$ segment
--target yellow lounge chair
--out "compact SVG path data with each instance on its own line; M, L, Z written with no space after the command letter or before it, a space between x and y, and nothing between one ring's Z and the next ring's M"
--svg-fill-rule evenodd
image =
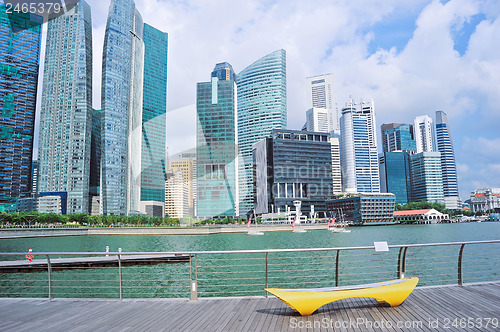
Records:
M392 306L398 306L408 297L416 286L419 279L415 277L400 279L383 282L360 285L322 288L308 289L283 289L267 288L266 291L276 296L295 311L300 313L303 317L310 315L319 308L324 305L338 300L357 297L361 297L374 298L380 303L386 302Z

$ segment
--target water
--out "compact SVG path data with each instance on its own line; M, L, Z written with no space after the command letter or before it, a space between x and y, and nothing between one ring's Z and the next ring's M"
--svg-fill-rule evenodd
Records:
M425 243L496 240L500 239L500 223L484 223L479 223L361 227L351 227L351 233L333 233L326 230L310 231L306 233L278 232L267 232L262 236L249 236L245 234L142 236L84 236L14 239L0 240L0 252L24 252L31 248L36 252L103 252L108 245L111 251L137 252L160 251L197 251L290 248L320 248L370 246L376 241L387 241L389 245ZM266 266L265 253L238 255L198 255L195 263L166 264L125 267L123 271L124 296L128 298L141 297L189 297L189 282L191 278L198 280L200 296L261 295L266 284ZM334 285L336 251L303 253L273 253L268 255L268 287L320 287ZM53 276L55 297L119 297L119 281L116 267L95 269L81 269L54 271ZM399 249L392 249L387 253L377 253L372 250L341 251L339 264L339 285L355 284L393 279L396 275ZM420 285L447 284L457 283L457 265L459 246L444 247L409 248L407 260L407 276L420 276ZM500 244L466 246L464 253L464 282L498 280L500 275L499 259ZM26 296L47 297L47 272L25 273L0 274L0 296ZM3 257L0 259L23 259L23 257Z

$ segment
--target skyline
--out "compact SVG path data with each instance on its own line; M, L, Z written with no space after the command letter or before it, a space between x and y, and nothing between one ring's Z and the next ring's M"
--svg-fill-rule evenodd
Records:
M226 61L231 63L237 72L266 54L281 48L287 50L288 129L300 129L305 121L306 103L306 77L330 73L334 73L334 92L339 110L352 95L355 101L374 99L378 125L392 122L411 123L416 116L434 114L437 109L447 113L456 153L461 198L465 200L473 190L479 187L500 187L500 140L495 128L500 122L500 112L495 112L495 98L500 88L500 80L491 74L500 70L499 53L487 47L500 38L500 5L491 1L474 1L452 0L443 4L438 1L413 1L400 4L383 2L367 4L360 2L349 3L318 1L304 3L299 1L249 1L242 3L221 0L209 3L138 0L136 5L147 23L169 34L169 55L167 111L167 130L169 154L174 154L195 146L196 102L196 83L206 81L215 63ZM94 50L94 108L99 108L102 52L105 25L109 1L88 0L92 10ZM226 12L228 20L213 20ZM380 125L377 131L380 146Z

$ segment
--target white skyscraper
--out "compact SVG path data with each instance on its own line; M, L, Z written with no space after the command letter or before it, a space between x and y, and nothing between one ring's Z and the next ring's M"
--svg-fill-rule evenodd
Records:
M432 118L426 115L415 117L413 129L414 131L414 136L416 143L417 149L417 153L424 152L429 152L436 151L434 143L434 130Z
M323 108L310 108L306 113L306 130L314 132L322 132L329 133L331 128L328 124L328 110Z
M327 117L328 127L328 132L334 131L338 132L340 128L338 109L337 109L334 96L334 91L333 74L325 74L306 78L307 108L309 110L313 108L318 108L327 110L328 118Z
M342 115L340 121L341 126L340 147L342 174L342 188L343 192L355 193L359 192L374 193L380 192L380 184L377 145L375 116L373 100L356 104L351 101L342 111Z

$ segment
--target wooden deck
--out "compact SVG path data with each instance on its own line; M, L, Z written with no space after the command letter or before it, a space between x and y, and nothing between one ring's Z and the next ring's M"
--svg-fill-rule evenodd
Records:
M202 299L195 301L183 299L139 300L112 300L58 299L51 301L43 299L0 299L0 331L192 331L332 331L333 329L343 331L476 331L499 330L500 310L500 282L473 284L462 286L418 287L401 306L392 308L381 305L370 299L356 299L342 300L325 306L309 317L302 317L291 310L278 299L261 297Z

